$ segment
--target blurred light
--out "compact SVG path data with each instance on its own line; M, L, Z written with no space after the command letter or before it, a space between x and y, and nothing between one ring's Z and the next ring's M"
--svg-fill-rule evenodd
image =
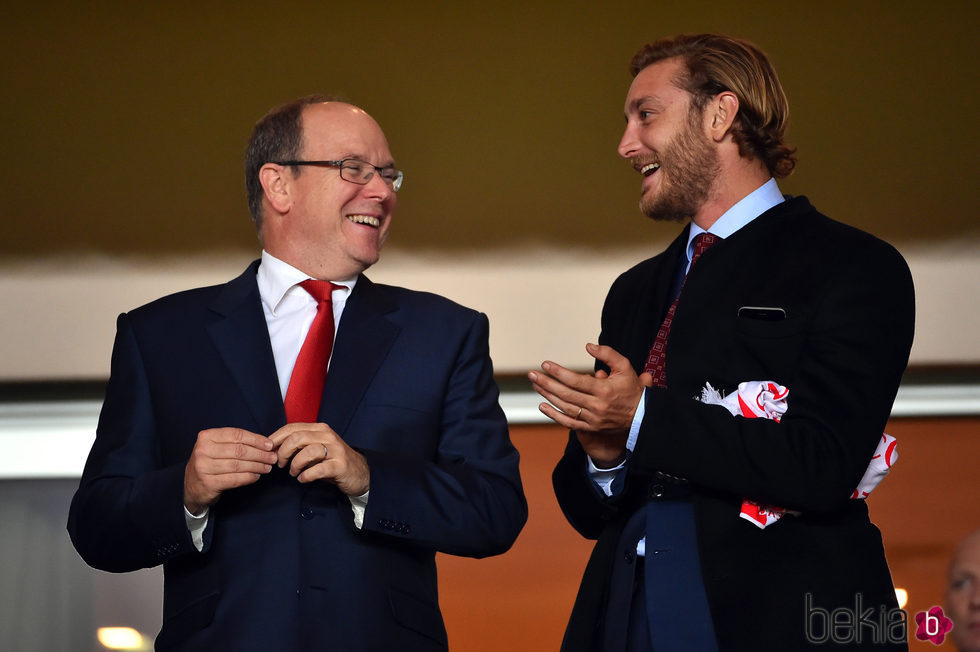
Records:
M128 627L102 627L97 630L97 636L100 643L105 647L109 649L120 650L139 650L148 649L144 641L144 637L135 629Z
M908 601L908 592L903 588L895 588L896 597L898 602L899 609L904 609Z

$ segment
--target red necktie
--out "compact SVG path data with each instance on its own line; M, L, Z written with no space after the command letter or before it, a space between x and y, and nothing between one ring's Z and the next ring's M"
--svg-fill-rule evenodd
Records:
M311 279L298 284L317 301L317 312L308 332L298 356L291 375L284 401L285 411L288 423L312 423L317 419L334 337L334 320L331 299L331 290L343 288L329 282Z
M665 351L671 325L676 309L679 297L686 282L686 274L677 295L672 303L662 324L657 334L643 371L652 373L654 386L659 387L666 387L665 364ZM721 239L716 235L708 233L700 233L693 239L694 248L688 272L704 251Z

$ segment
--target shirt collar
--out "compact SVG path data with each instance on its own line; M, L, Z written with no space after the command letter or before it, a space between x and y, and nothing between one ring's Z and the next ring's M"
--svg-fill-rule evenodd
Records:
M301 282L311 278L308 274L303 272L263 250L261 256L261 260L257 273L257 284L261 300L272 314L275 315L286 297L292 294ZM355 276L351 279L337 280L331 282L346 287L348 296L357 282ZM301 295L311 299L308 294L300 289Z
M687 247L687 256L689 261L693 253L693 240L698 234L708 232L723 238L727 238L771 208L785 201L774 178L770 179L736 203L714 222L707 231L691 222Z

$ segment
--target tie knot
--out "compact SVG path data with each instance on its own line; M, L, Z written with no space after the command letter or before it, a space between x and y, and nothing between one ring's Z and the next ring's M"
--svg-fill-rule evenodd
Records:
M694 238L693 243L694 248L691 260L691 265L710 247L716 243L720 238L713 234L705 232L699 234Z
M309 279L298 284L315 299L319 303L331 301L331 294L334 289L338 289L342 287L334 284L328 281Z

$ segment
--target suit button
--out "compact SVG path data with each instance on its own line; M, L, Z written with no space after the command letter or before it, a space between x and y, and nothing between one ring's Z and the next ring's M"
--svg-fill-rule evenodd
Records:
M308 507L304 507L300 513L301 518L308 520L312 519L314 515L312 508Z
M653 484L650 490L650 494L651 498L661 498L664 494L664 489L663 485L659 484Z

